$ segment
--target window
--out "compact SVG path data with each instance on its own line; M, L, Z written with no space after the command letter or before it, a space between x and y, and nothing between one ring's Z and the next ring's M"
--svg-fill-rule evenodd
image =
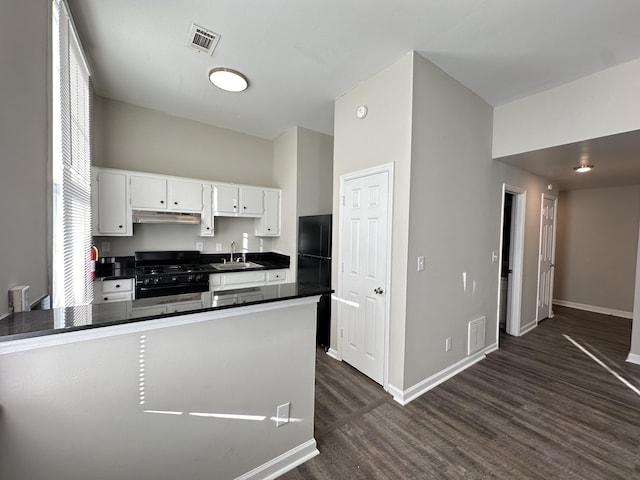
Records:
M91 152L90 103L90 74L66 4L64 0L52 0L52 138L53 224L52 300L54 308L89 303L92 299L92 285L90 271L91 224L91 200L90 177Z

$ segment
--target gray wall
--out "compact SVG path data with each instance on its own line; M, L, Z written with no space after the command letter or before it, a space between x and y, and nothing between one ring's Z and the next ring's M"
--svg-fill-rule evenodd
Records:
M233 479L313 439L315 344L315 304L310 304L227 317L216 312L197 315L201 322L77 342L0 355L0 478L8 480L30 479L77 480L152 479L156 480L195 479ZM265 416L259 421L192 416L190 412ZM281 427L275 425L276 406L291 402L290 416L294 421ZM140 357L144 363L144 405L140 404ZM177 415L149 413L144 410L181 412ZM141 335L145 336L144 351L141 347Z
M291 278L295 280L297 264L297 225L299 216L331 213L332 207L333 137L299 127L294 127L281 134L273 143L273 174L274 184L282 189L282 233L280 237L273 239L273 249L291 256Z
M633 310L638 230L640 219L640 186L575 190L561 193L559 202L557 248L554 299L581 305L616 310L630 314Z
M498 249L499 240L501 197L491 153L492 125L492 108L472 92L419 55L415 53L413 79L412 151L410 186L409 246L408 250L405 372L403 388L407 388L467 357L467 322L482 316L487 317L485 345L496 344L497 263L491 262L491 252ZM423 272L417 272L417 258L424 254L426 267ZM452 350L445 354L445 340L448 336L452 338ZM467 290L463 289L463 273L467 279Z
M523 272L522 325L536 321L537 268L541 194L546 191L547 181L491 159L492 108L474 94L416 53L410 53L380 73L353 88L336 102L334 181L334 216L338 219L340 175L389 162L394 162L394 175L392 263L390 299L389 382L393 387L406 390L466 358L467 323L480 316L487 317L485 345L489 347L497 342L498 263L491 263L491 253L499 250L503 182L527 191ZM337 286L339 235L334 231L334 286ZM336 318L339 308L334 304L331 345L337 346ZM356 118L355 110L360 105L368 105L369 113L363 121ZM426 267L423 272L416 272L418 255L425 255ZM446 337L452 337L453 348L449 353L444 350ZM467 273L468 290L463 290L462 273Z
M273 142L273 154L274 168L273 173L274 185L282 189L281 206L281 236L273 240L274 250L291 256L291 278L294 279L297 271L296 251L297 235L296 231L297 219L297 208L296 204L297 194L297 128L294 127L286 131Z
M297 127L298 137L297 168L297 216L327 214L332 212L333 193L332 189L333 173L333 137L306 129L301 127Z
M409 53L383 71L356 86L336 101L335 118L333 188L333 212L334 218L333 241L332 284L337 287L338 274L340 182L341 175L388 163L394 162L394 184L391 257L392 267L391 275L392 283L387 298L390 304L389 382L397 386L403 386L404 358L407 261L411 156L411 127L413 54ZM338 304L334 301L332 307L331 346L336 346L338 341L337 330ZM368 115L362 120L356 117L355 112L360 105L368 106Z
M3 105L0 109L0 163L2 170L0 177L0 221L2 226L0 265L0 317L8 311L7 290L15 285L31 285L30 296L34 300L48 292L48 232L47 223L51 191L49 184L49 68L50 2L46 0L3 0L0 4L0 90Z
M273 166L271 141L181 118L114 100L96 97L94 113L94 151L93 164L99 166L212 180L267 186L272 186L272 176Z

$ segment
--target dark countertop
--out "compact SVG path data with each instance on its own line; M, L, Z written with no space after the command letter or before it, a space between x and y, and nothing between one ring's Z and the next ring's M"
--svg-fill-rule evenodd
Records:
M65 308L14 313L0 319L0 342L8 342L14 340L110 326L194 313L227 309L240 306L261 304L331 293L331 289L327 287L302 285L295 283L286 283L218 292L208 292L148 298L138 300L87 305Z
M96 265L96 281L113 280L135 277L134 260L134 256L126 256L124 257L104 257L99 260ZM248 269L244 268L219 270L212 267L202 272L211 274L216 273L231 273L244 271L261 270L286 269L290 267L290 260L289 256L273 252L255 252L253 253L246 253L246 260L252 262L260 264L262 268ZM230 254L217 253L215 254L201 254L200 260L202 265L207 266L216 263L228 262L230 258ZM235 253L233 258L241 258L242 254Z

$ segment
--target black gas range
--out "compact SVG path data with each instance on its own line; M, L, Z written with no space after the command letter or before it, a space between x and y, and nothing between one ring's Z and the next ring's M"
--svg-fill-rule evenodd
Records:
M136 280L135 299L179 294L209 291L209 274L206 268L200 264L200 251L141 251L135 253L135 276Z

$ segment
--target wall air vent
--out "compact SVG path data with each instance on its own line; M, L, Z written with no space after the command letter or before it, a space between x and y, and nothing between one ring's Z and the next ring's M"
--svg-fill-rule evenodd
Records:
M186 46L194 49L200 52L204 52L212 55L218 43L221 36L213 31L204 28L195 24L192 24L187 37Z

